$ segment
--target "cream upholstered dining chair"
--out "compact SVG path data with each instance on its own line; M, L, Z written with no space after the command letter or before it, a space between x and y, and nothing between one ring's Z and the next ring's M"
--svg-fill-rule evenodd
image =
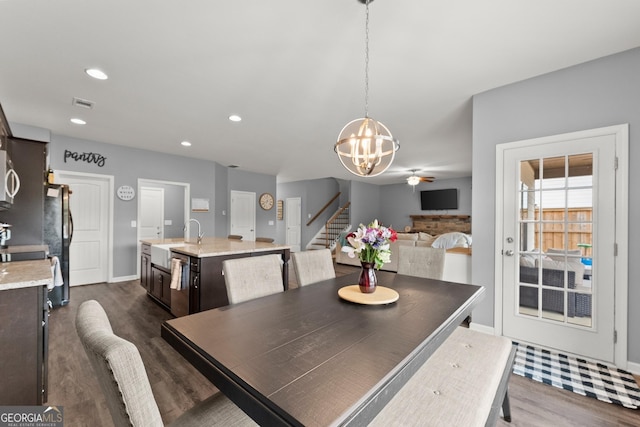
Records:
M397 273L407 275L425 278L441 280L443 275L446 250L444 248L420 247L398 246L398 268Z
M274 254L269 255L255 256L240 258L230 259L223 261L222 266L229 303L234 304L284 291L282 273L281 260L279 256Z
M102 306L95 299L81 303L76 318L76 329L86 353L95 372L106 399L115 426L162 426L163 422L148 379L139 351L134 344L114 334L108 318ZM170 426L253 426L258 425L225 396L218 392L189 410L172 422Z
M335 278L335 273L331 251L328 249L322 249L318 250L313 250L291 253L295 272L299 286L303 286L324 280Z

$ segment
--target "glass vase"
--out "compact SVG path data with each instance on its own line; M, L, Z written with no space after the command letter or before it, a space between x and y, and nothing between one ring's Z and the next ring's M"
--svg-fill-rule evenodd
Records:
M375 292L377 284L377 277L375 271L374 264L366 262L360 262L362 267L359 278L359 288L362 293L371 293Z

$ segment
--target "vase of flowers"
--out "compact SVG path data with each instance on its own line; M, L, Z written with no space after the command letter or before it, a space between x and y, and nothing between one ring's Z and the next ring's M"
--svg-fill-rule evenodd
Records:
M380 224L377 219L366 226L361 223L356 231L348 234L346 238L348 245L342 246L342 251L347 253L349 257L354 258L357 256L361 262L362 268L359 279L359 287L361 292L366 293L374 293L377 285L377 278L374 270L381 268L383 264L390 262L390 242L397 241L397 232L390 227L386 227Z

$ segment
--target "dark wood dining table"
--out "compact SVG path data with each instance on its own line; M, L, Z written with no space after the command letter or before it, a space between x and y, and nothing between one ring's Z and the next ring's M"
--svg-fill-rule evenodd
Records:
M218 388L261 425L327 426L332 425L366 425L434 352L438 347L471 312L484 295L485 287L415 277L386 272L378 272L378 285L396 290L400 296L396 302L385 305L363 305L342 300L338 295L339 288L357 283L358 273L344 276L242 303L214 309L166 321L161 326L161 336Z

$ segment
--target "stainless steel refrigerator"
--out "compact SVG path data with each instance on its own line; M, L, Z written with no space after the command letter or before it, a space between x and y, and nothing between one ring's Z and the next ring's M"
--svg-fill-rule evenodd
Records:
M57 257L60 267L61 277L63 282L62 286L55 286L49 293L49 298L53 307L67 305L70 299L69 280L69 248L71 243L73 232L73 221L70 209L69 201L70 193L69 187L65 185L49 184L45 190L44 213L44 244L49 245L49 255L52 257Z

